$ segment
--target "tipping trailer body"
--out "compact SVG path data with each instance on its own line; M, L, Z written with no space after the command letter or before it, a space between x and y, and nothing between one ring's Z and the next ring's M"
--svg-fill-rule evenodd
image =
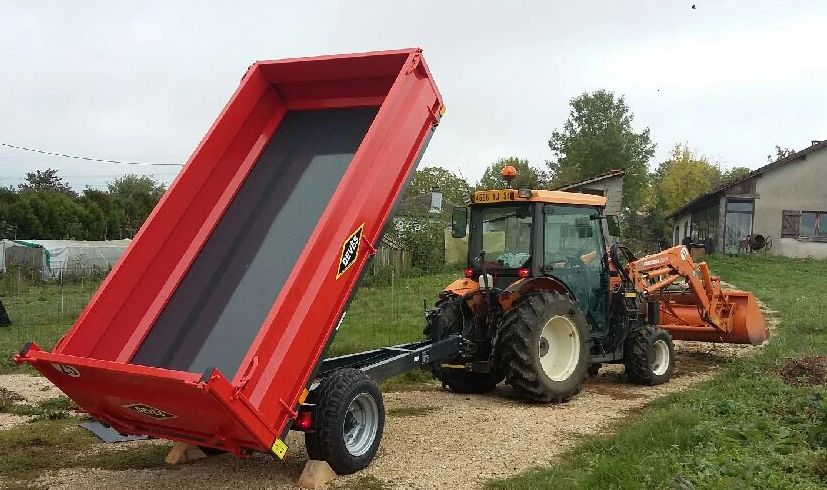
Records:
M250 67L232 98L67 335L49 353L29 342L16 358L33 366L89 413L124 434L144 434L223 449L241 455L254 451L284 452L283 437L339 324L360 276L443 111L443 103L419 49L402 50L257 62Z

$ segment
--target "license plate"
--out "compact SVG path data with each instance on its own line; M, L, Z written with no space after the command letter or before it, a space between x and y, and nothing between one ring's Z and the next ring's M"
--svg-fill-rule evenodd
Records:
M474 203L488 203L510 201L516 200L517 196L517 190L490 190L488 191L478 191L474 193Z

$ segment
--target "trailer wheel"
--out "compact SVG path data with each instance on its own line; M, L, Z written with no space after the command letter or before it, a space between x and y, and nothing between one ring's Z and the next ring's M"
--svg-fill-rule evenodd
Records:
M568 297L555 292L539 291L524 295L517 304L505 314L499 337L499 358L506 375L506 380L518 394L527 399L539 402L565 402L578 393L587 375L589 364L590 328L576 302Z
M443 361L432 363L431 368L433 376L454 392L472 394L486 393L494 390L497 384L503 380L503 376L496 373L485 373L471 372L456 368L444 368L441 364L462 365L467 361L458 355ZM464 325L462 306L463 299L457 295L437 302L435 310L429 315L425 333L426 337L430 340L442 340L451 335L462 335Z
M323 380L315 397L316 407L314 414L315 424L315 431L305 433L305 442L309 457L313 459L327 461L338 475L351 474L368 466L376 454L382 437L385 419L385 410L380 389L376 382L359 370L351 368L345 368L334 372Z
M674 347L670 334L662 328L646 325L632 331L626 343L624 362L627 378L632 382L637 384L656 385L668 382L674 369Z

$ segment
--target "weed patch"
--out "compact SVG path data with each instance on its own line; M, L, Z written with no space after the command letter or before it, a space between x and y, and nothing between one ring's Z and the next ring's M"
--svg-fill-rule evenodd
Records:
M796 386L808 386L823 385L827 384L827 356L809 356L801 358L792 359L786 363L779 371L779 375L789 384Z
M120 470L134 468L152 468L165 467L164 456L171 446L158 444L137 446L126 449L97 451L91 452L94 447L101 446L94 436L77 426L78 419L66 418L59 420L39 420L31 423L0 431L0 477L19 486L27 485L44 472L77 467L112 469Z

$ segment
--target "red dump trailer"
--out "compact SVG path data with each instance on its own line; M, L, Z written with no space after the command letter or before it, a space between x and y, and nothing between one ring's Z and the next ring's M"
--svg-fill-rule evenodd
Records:
M419 49L256 62L248 69L234 95L68 334L49 353L28 342L16 358L33 366L91 415L123 434L144 434L227 451L241 456L262 450L283 457L287 449L282 439L291 426L306 430L311 457L328 460L338 473L354 472L369 463L381 438L384 411L375 380L443 357L457 350L457 342L417 343L322 360L372 253L445 108Z

